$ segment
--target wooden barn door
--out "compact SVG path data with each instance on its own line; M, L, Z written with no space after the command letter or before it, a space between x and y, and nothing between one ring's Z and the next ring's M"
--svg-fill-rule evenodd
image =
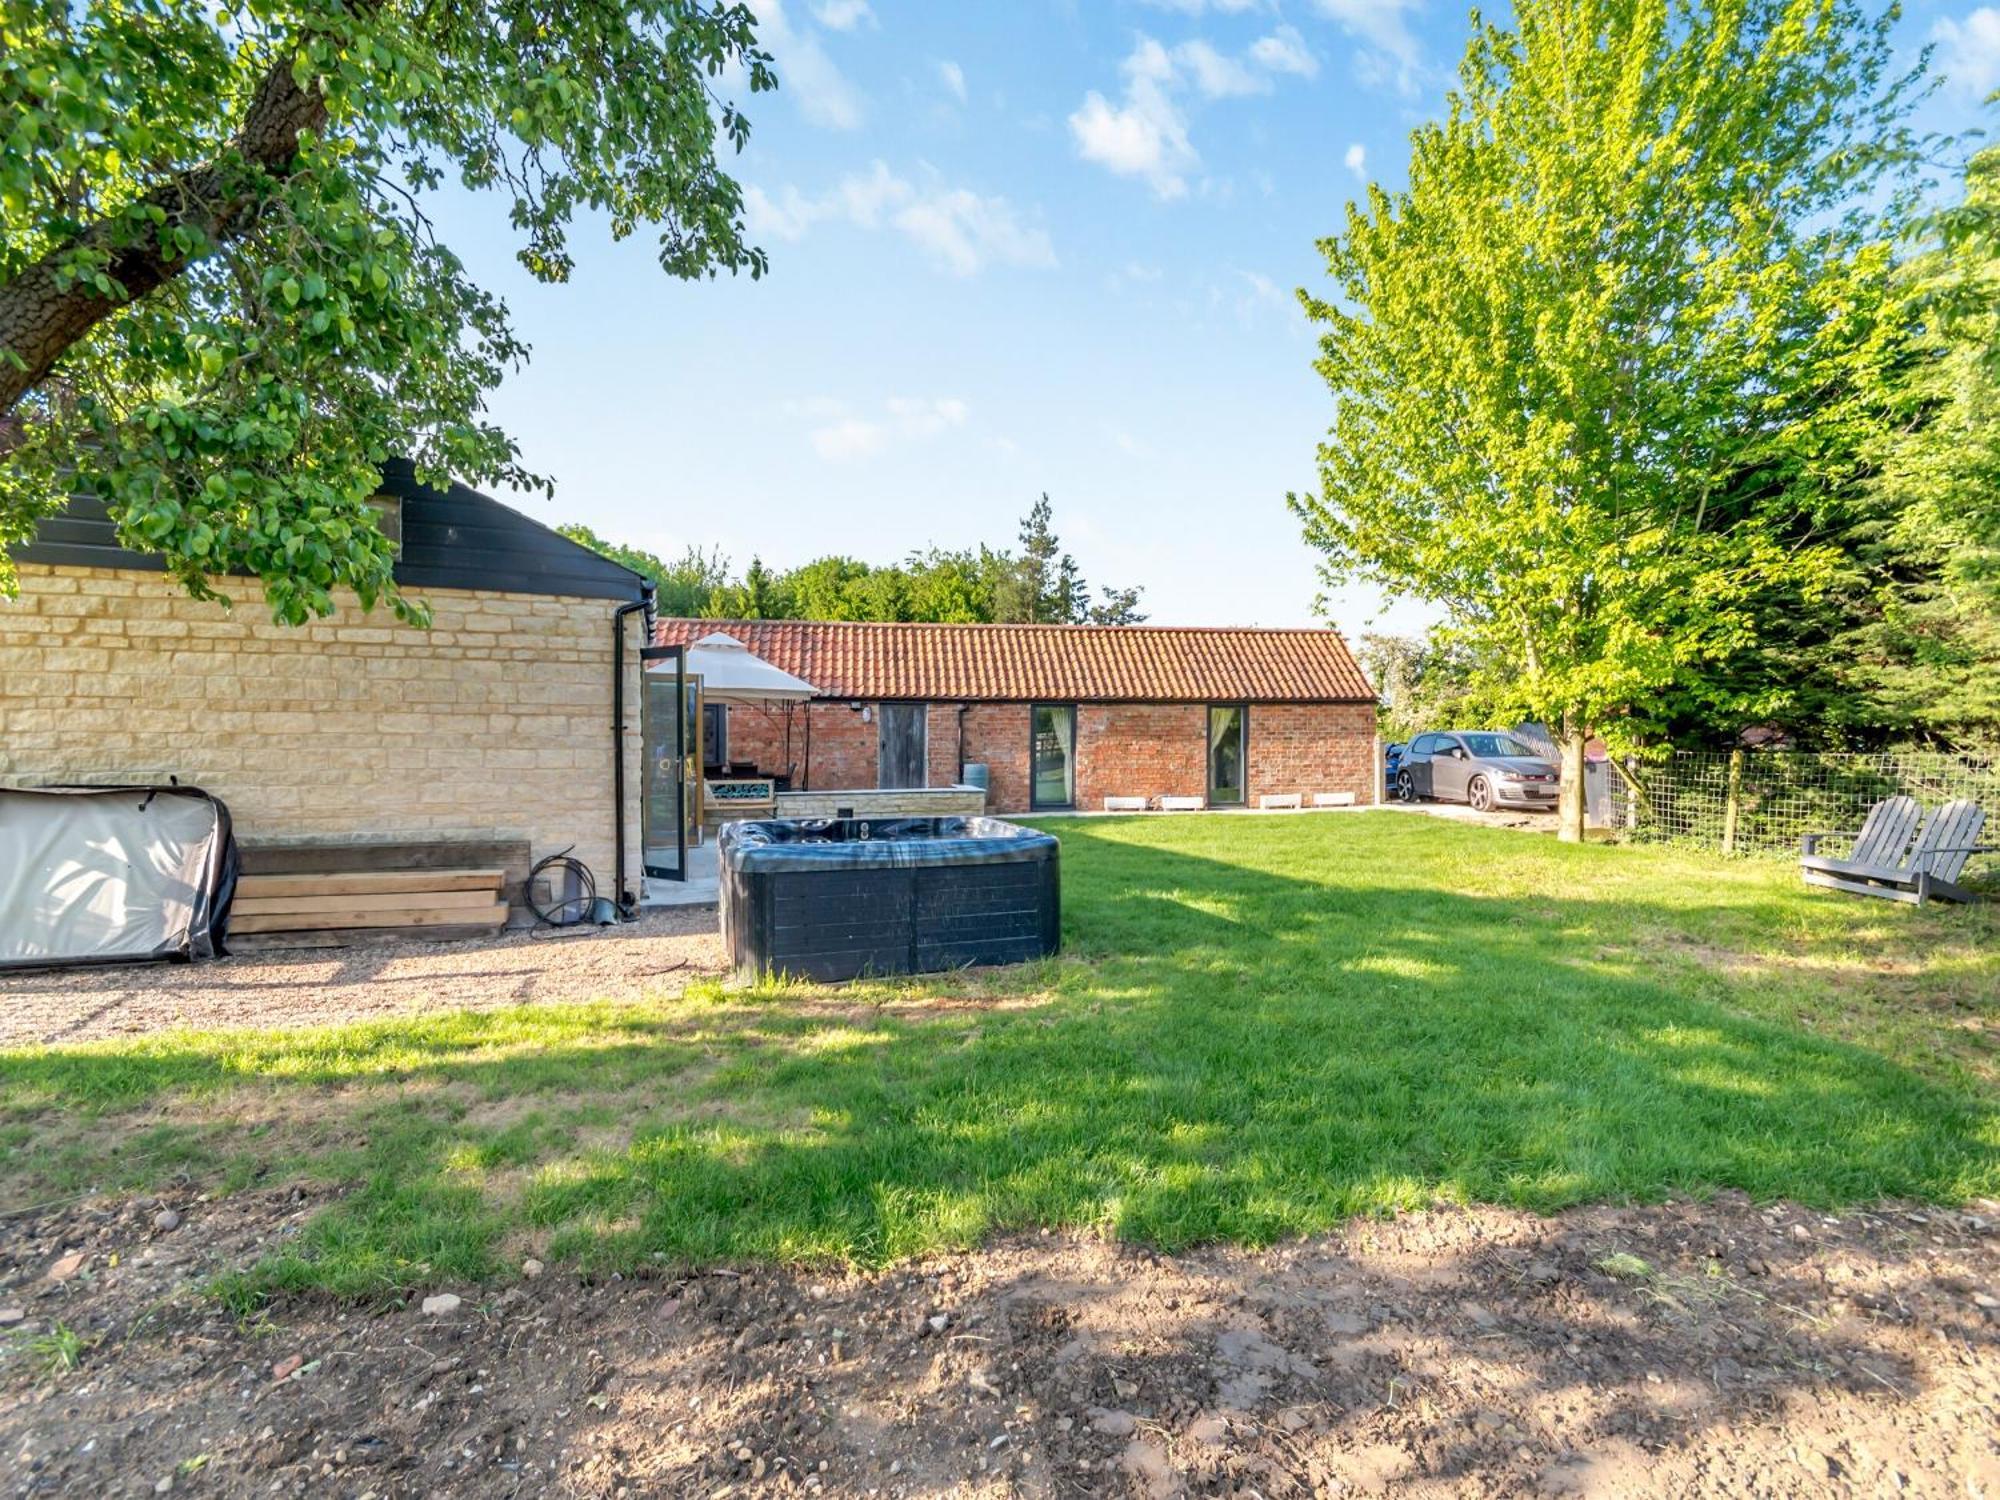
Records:
M882 788L919 788L926 785L927 729L926 705L921 703L884 703L879 706L878 786Z

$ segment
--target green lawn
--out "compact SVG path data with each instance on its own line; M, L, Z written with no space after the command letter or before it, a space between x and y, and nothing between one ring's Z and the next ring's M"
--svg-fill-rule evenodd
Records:
M2000 1076L1992 1029L2000 993L2000 926L1995 910L1917 909L1805 891L1786 867L1554 840L1390 814L1062 821L1066 954L1036 967L841 990L708 991L656 1004L534 1009L289 1033L236 1033L0 1053L0 1199L17 1204L97 1187L154 1187L182 1170L221 1190L306 1177L353 1188L234 1291L316 1286L351 1294L495 1272L527 1249L599 1265L757 1256L878 1263L1026 1225L1087 1226L1172 1247L1221 1237L1259 1244L1365 1213L1444 1199L1556 1206L1734 1187L1830 1205L1894 1196L1949 1201L2000 1193Z

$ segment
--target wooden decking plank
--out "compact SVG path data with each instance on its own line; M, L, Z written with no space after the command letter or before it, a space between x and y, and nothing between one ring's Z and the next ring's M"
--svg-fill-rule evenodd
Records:
M396 911L408 909L475 908L489 906L497 899L497 882L478 889L424 889L401 892L238 896L231 909L238 916L356 911Z
M500 926L506 922L509 909L504 902L495 901L490 907L412 908L395 911L346 910L309 913L254 914L238 917L232 914L228 929L231 934L286 931L317 931L368 928L432 927L458 924Z
M464 868L460 869L301 873L240 876L237 895L249 899L452 891L498 891L506 873L499 868Z

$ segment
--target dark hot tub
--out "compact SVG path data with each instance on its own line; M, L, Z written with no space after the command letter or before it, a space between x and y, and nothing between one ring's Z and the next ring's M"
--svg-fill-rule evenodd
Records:
M821 981L1017 962L1051 954L1059 947L1059 846L1055 837L987 816L753 821L724 824L719 841L722 931L735 969L746 978L776 973Z

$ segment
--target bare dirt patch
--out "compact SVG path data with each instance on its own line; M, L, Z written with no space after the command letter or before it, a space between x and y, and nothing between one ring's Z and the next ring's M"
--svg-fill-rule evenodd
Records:
M350 947L268 951L193 965L156 965L27 973L0 978L0 1045L48 1044L130 1036L174 1028L301 1027L436 1011L497 1009L522 1003L633 999L677 992L692 978L720 974L726 967L714 908L676 908L642 912L635 923L579 934L537 928L488 939L448 942L388 939L354 943Z
M1994 1411L2000 1408L2000 1223L1994 1211L1885 1210L1832 1217L1742 1200L1534 1215L1485 1209L1414 1214L1256 1253L1218 1249L1172 1257L1077 1236L1026 1236L868 1276L750 1266L692 1274L666 1267L593 1285L559 1266L500 1288L424 1288L402 1306L281 1305L247 1328L194 1288L292 1235L321 1203L293 1191L206 1202L136 1199L61 1207L12 1221L0 1243L0 1310L19 1308L0 1366L0 1470L8 1494L171 1494L406 1496L1330 1494L1979 1495L2000 1487ZM80 1364L44 1373L57 1324L78 1335ZM422 1298L449 1289L460 1305L426 1314Z

